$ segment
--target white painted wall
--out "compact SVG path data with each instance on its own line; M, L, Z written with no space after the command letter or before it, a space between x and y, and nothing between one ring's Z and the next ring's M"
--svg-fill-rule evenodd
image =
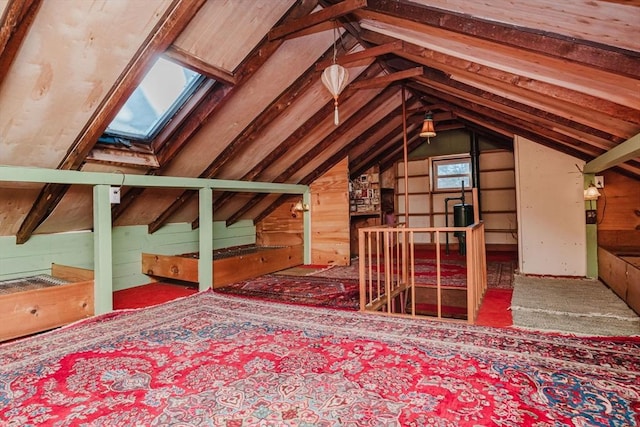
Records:
M514 142L518 223L519 269L522 274L586 277L586 234L583 192L583 177L576 165L582 170L584 161L553 150L516 135Z

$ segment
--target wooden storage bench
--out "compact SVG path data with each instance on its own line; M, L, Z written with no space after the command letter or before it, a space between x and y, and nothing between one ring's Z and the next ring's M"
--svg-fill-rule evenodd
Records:
M231 248L215 251L213 258L213 287L218 288L229 284L303 264L303 245L277 247L249 246ZM198 253L191 253L179 255L165 255L142 253L142 272L153 277L165 278L198 283L198 265L199 257Z
M2 341L52 329L94 315L94 271L57 264L52 264L50 275L41 275L9 280L0 282L0 341Z
M600 279L605 283L638 314L640 315L640 248L632 247L602 247L601 245L598 249L598 271Z

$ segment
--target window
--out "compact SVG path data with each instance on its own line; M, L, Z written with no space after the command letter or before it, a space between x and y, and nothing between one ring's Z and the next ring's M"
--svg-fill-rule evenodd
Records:
M459 190L464 182L464 188L470 188L471 184L471 166L470 157L466 156L465 157L447 158L440 158L432 160L433 176L433 191Z
M205 78L204 76L163 58L159 58L107 128L99 142L113 143L117 142L126 144L130 139L149 143L194 92Z

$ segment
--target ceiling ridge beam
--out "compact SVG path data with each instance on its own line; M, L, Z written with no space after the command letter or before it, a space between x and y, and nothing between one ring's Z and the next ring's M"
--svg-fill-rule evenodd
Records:
M470 36L456 34L444 29L437 28L422 24L417 24L412 28L403 27L401 23L388 24L379 20L367 20L360 23L362 28L378 33L386 34L413 44L454 57L459 61L470 62L475 66L508 74L518 75L522 79L543 82L553 86L569 88L573 91L612 101L630 108L636 108L640 102L640 96L637 92L637 77L630 76L546 55L542 52L529 51Z
M161 17L153 30L142 44L119 78L117 83L110 89L87 123L68 150L64 159L60 163L57 169L70 170L76 170L81 167L87 155L106 128L116 115L118 110L124 103L151 65L151 60L157 52L165 50L173 41L203 5L205 0L174 0ZM58 204L68 189L69 185L46 184L34 202L29 212L24 219L16 235L16 243L21 244L27 241L35 230L50 214Z

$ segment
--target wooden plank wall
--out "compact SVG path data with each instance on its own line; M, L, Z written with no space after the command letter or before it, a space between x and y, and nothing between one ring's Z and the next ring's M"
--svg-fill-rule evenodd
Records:
M311 232L312 237L311 260L312 264L329 265L350 265L350 221L349 214L348 159L345 158L321 177L312 183L310 187L312 197L311 210Z
M604 177L604 188L599 190L601 195L597 202L597 220L598 246L619 247L631 246L640 248L640 182L613 171L606 171L602 173Z
M349 211L348 188L348 160L346 158L311 184L311 263L323 265L333 264L338 265L348 265L350 260L349 245ZM266 246L303 244L303 214L292 210L296 202L301 200L301 196L293 196L263 220L256 224L256 238L257 244Z
M301 200L301 196L292 196L289 200L281 205L265 218L256 225L256 243L261 246L270 246L301 245L304 243L303 232L303 214L294 212L293 207L297 201Z
M15 245L15 237L0 237L0 280L22 277L39 274L48 274L52 263L64 264L93 270L93 232L74 232L34 236L22 245ZM167 224L154 234L147 234L147 226L137 226L115 227L113 231L113 268L114 290L124 289L149 282L149 278L141 273L141 253L146 252L172 255L198 251L199 230L192 230L189 223ZM220 248L255 243L255 228L250 220L244 220L227 228L223 222L215 222L213 227L214 239L213 245L215 249Z

